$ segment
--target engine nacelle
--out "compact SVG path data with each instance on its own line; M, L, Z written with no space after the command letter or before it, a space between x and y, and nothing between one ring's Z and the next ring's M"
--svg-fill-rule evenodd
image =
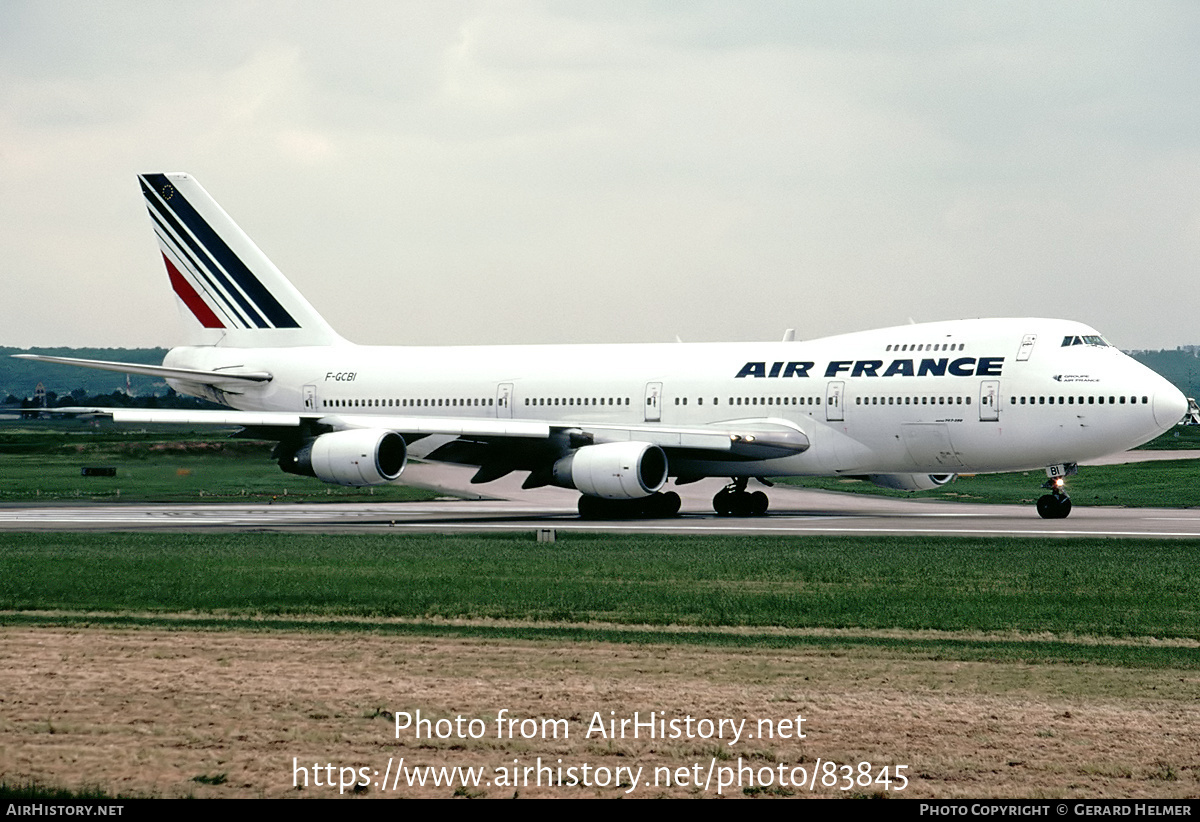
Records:
M556 462L552 470L554 484L563 487L574 488L587 495L611 499L632 499L646 497L658 492L667 481L667 458L662 449L654 444L642 442L614 442L582 447Z
M281 454L278 463L285 472L315 477L325 482L349 486L366 486L389 482L398 478L406 465L407 451L403 437L392 431L372 429L359 429L324 434L306 441L293 451Z
M929 490L947 484L956 478L957 474L872 474L866 478L875 485L896 490L913 491Z

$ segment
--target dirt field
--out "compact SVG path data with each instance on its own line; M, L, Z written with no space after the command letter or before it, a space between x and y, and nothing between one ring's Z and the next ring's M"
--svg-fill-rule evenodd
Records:
M883 791L874 781L887 765L892 797L1194 797L1200 794L1200 683L1195 672L939 661L868 652L840 653L533 642L386 638L359 633L319 634L86 629L0 628L0 777L10 785L32 780L55 787L98 786L112 793L176 797L309 797L339 795L338 783L370 783L346 790L346 796L512 797L756 795L842 796ZM592 719L632 718L633 713L674 724L681 738L621 738L585 737ZM418 766L483 766L481 784L410 787L396 777L401 756L406 770ZM396 734L396 715L419 711L447 733L460 715L462 733L476 732L481 738L416 739L411 727ZM562 719L557 740L540 721ZM770 719L777 739L759 739ZM870 762L871 786L865 785L861 762ZM815 789L780 784L814 779ZM537 776L538 756L550 769ZM728 745L739 721L741 738ZM897 773L909 782L899 791Z

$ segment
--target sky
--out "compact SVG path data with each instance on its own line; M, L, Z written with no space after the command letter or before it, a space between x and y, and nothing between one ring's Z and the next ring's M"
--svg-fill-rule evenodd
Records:
M1051 316L1088 322L1121 348L1167 348L1200 342L1200 4L1193 2L655 2L75 2L4 0L0 7L0 262L6 297L0 304L0 346L168 346L180 341L180 320L136 181L138 172L188 171L198 179L345 338L370 345L773 340L792 327L799 339L920 321L988 316Z

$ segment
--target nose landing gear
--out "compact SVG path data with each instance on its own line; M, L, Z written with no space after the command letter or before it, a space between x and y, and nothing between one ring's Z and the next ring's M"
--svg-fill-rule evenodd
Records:
M1051 492L1043 495L1037 500L1036 506L1039 516L1045 519L1065 519L1069 514L1072 507L1071 501L1064 489L1064 481L1062 476L1051 475L1051 478L1041 486Z

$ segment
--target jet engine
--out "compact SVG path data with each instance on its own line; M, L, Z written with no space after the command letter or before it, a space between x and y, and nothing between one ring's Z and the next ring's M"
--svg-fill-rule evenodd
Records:
M360 429L330 433L306 440L297 447L279 454L278 464L285 472L318 478L324 482L350 486L365 486L389 482L398 478L406 465L407 449L403 437L393 431L373 429Z
M957 474L872 474L866 478L875 485L896 490L913 491L929 490L947 484L956 478Z
M654 444L642 442L613 442L582 447L555 462L552 471L554 485L576 489L587 495L609 499L635 499L649 496L659 491L667 481L667 458L662 449Z

